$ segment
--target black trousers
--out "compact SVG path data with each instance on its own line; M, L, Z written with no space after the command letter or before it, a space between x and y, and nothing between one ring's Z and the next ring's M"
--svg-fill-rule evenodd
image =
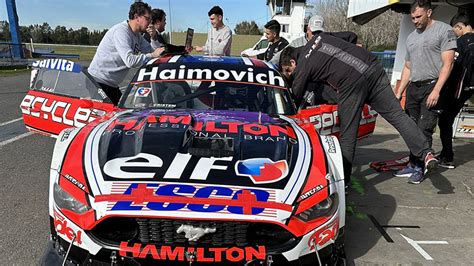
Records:
M416 124L402 109L392 90L389 80L384 70L380 64L376 62L369 67L369 68L357 82L351 86L344 87L339 90L340 97L338 106L338 110L340 121L340 143L343 157L344 167L344 172L346 184L350 181L350 177L352 170L352 164L356 146L358 129L361 118L361 114L364 104L367 103L376 111L388 122L397 129L407 145L411 153L420 159L424 158L431 150L426 138Z
M444 91L440 96L437 105L430 109L427 106L426 102L436 83L435 82L430 84L418 86L411 82L407 89L406 102L405 108L406 112L415 122L417 126L422 132L426 138L431 149L432 146L432 136L438 120L439 114L441 113L445 95ZM424 167L424 162L417 156L411 153L410 156L410 163L419 167Z
M473 94L472 90L468 91L462 91L459 99L455 99L454 96L450 99L449 104L446 104L444 109L439 117L439 121L438 125L440 130L440 137L442 144L442 150L440 156L445 158L448 161L453 161L454 156L452 140L453 132L453 124L456 117L464 105L465 102L471 98Z
M117 106L119 102L122 95L122 94L119 88L117 87L113 87L103 83L97 82L102 89L114 105Z

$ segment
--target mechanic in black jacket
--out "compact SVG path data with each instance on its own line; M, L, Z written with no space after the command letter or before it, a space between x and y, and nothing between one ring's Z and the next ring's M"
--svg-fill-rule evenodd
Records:
M320 81L328 84L338 92L339 96L338 111L340 122L340 142L344 164L344 173L346 184L349 184L357 138L358 129L364 104L367 103L399 131L412 153L419 158L424 160L426 169L431 170L437 166L437 161L433 155L426 138L412 119L407 116L403 111L398 100L396 99L385 71L374 55L362 48L323 32L313 37L304 47L296 49L289 47L283 51L280 60L280 67L286 76L293 76L292 91L298 105L302 102L309 83Z
M161 46L159 47L164 47L165 49L164 53L171 53L190 52L185 50L185 46L177 46L167 43L162 34L164 32L166 24L166 13L161 9L152 9L151 18L151 22L148 29L147 28L147 33L145 33L144 37L149 43L151 39L150 35L150 31L156 31L156 34L154 34L154 41L160 42Z

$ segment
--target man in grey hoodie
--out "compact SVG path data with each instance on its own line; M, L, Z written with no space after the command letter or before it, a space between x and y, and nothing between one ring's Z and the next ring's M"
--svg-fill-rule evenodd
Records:
M151 8L148 4L141 2L135 2L130 6L129 15L129 20L117 24L108 30L98 47L93 59L88 69L89 74L95 79L113 103L117 106L122 94L119 89L119 85L123 80L127 74L130 68L139 67L151 59L159 57L164 49L152 42L151 44L144 39L142 35L146 32L151 21ZM149 31L150 35L154 36L156 31Z

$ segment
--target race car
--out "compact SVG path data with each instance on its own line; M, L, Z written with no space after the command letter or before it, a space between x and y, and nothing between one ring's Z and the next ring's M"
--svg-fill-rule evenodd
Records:
M139 69L124 93L118 106L113 106L103 91L79 64L62 59L48 59L33 64L30 89L21 104L24 122L29 130L57 138L51 164L49 194L49 209L51 236L40 264L119 265L193 264L277 265L292 263L300 265L335 264L344 260L343 242L345 219L345 192L341 151L336 137L338 130L337 106L323 105L297 112L284 80L274 65L255 59L244 58L174 55L152 60ZM365 106L358 137L363 137L374 131L376 114Z

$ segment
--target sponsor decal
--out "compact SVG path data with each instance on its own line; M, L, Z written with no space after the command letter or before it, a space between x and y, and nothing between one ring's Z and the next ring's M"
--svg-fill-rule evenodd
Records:
M305 56L305 59L309 58L309 57L315 48L316 49L318 47L322 39L321 36L318 36L315 40L313 45L312 45L310 49Z
M338 110L334 111L315 115L309 117L309 121L313 124L317 132L322 135L327 135L337 133L340 131L339 124ZM368 124L374 122L375 122L377 113L369 107L363 110L362 114L362 118L360 122L360 125Z
M151 244L146 244L146 245L138 243L130 244L127 242L121 242L119 248L119 255L124 257L127 256L131 256L135 258L151 258L155 260L183 261L202 262L221 262L226 261L235 262L259 260L265 260L266 254L265 246L251 247L214 247L210 248L194 247L182 247L162 246Z
M103 90L102 88L98 88L97 91L98 89L98 94L103 98L101 99L106 99L107 97L107 96Z
M293 128L291 126L269 125L264 125L256 123L251 123L227 121L220 122L208 121L207 122L197 121L192 126L194 134L199 131L199 137L213 138L228 138L226 134L237 134L240 132L244 132L246 140L277 141L286 140L286 137L292 138L292 143L296 143L296 135ZM164 115L159 116L149 115L146 120L140 120L132 118L122 119L123 120L118 119L112 122L106 129L109 132L115 132L121 134L126 134L133 135L134 133L130 132L126 133L125 131L139 131L146 121L146 127L153 128L184 128L191 124L191 116L187 115L182 116ZM124 126L121 128L116 128L119 126ZM272 137L269 140L268 136Z
M265 190L257 189L242 189L234 190L228 187L218 186L207 186L203 187L185 184L156 184L132 183L123 194L97 195L94 202L116 202L111 209L111 211L142 211L146 209L156 211L188 211L208 213L212 213L224 211L234 214L256 215L261 213L266 209L273 209L291 212L292 206L287 204L269 201L270 193Z
M302 200L306 199L310 197L318 192L324 188L324 186L323 185L319 185L313 188L301 195L299 199Z
M332 57L336 58L341 62L342 62L351 67L357 71L362 74L363 73L368 69L369 65L368 65L362 60L343 50L327 43L322 43L321 47L318 51L322 53L324 53Z
M54 211L54 226L57 233L64 236L71 241L75 238L74 242L78 243L80 246L82 243L82 231L78 230L76 233L71 227L68 227L68 222L65 217L64 217L56 211Z
M309 239L308 241L308 245L311 251L318 247L320 248L324 246L329 242L334 242L336 239L338 235L339 231L339 220L337 217L335 220L319 229L314 233L312 235Z
M138 97L148 97L148 96L151 92L152 91L151 88L141 87L137 89L135 96Z
M238 176L244 176L250 178L254 184L260 184L273 183L278 181L284 178L288 175L288 165L286 160L282 160L274 162L270 159L266 158L252 158L254 159L241 160L237 161L235 165L235 171Z
M61 137L60 142L63 142L67 140L68 139L69 139L71 132L75 129L71 128L67 128L69 129L65 129Z
M329 136L325 138L325 142L328 146L328 150L326 150L330 153L336 153L336 147L334 139L331 137Z
M37 68L41 68L54 70L71 72L80 73L82 69L81 66L71 61L63 59L45 59L47 60L37 61L32 63L32 67Z
M64 178L71 182L73 184L80 189L84 191L86 191L86 186L80 182L72 176L68 174L64 175Z
M140 69L136 82L162 80L160 81L175 80L204 80L227 81L244 82L275 86L286 87L283 78L275 71L270 69L263 72L259 70L256 74L253 68L250 67L245 70L212 69L209 68L205 69L197 69L187 68L186 65L180 65L179 68L164 68L161 66L156 66L149 69L144 68Z
M100 110L77 107L77 109L73 108L71 103L39 97L27 94L20 105L22 113L28 115L46 120L50 120L54 122L76 127L82 127L97 118L94 114L104 112Z
M111 177L122 179L151 179L155 176L157 168L163 167L163 160L157 156L145 153L141 153L131 157L122 157L110 160L104 166L103 172ZM213 157L209 158L201 157L195 166L190 178L192 180L206 180L211 170L227 170L227 165L217 165L216 162L231 162L233 157L221 157L217 158ZM177 153L162 179L180 179L192 156L189 154ZM125 171L124 168L132 168L134 171Z

